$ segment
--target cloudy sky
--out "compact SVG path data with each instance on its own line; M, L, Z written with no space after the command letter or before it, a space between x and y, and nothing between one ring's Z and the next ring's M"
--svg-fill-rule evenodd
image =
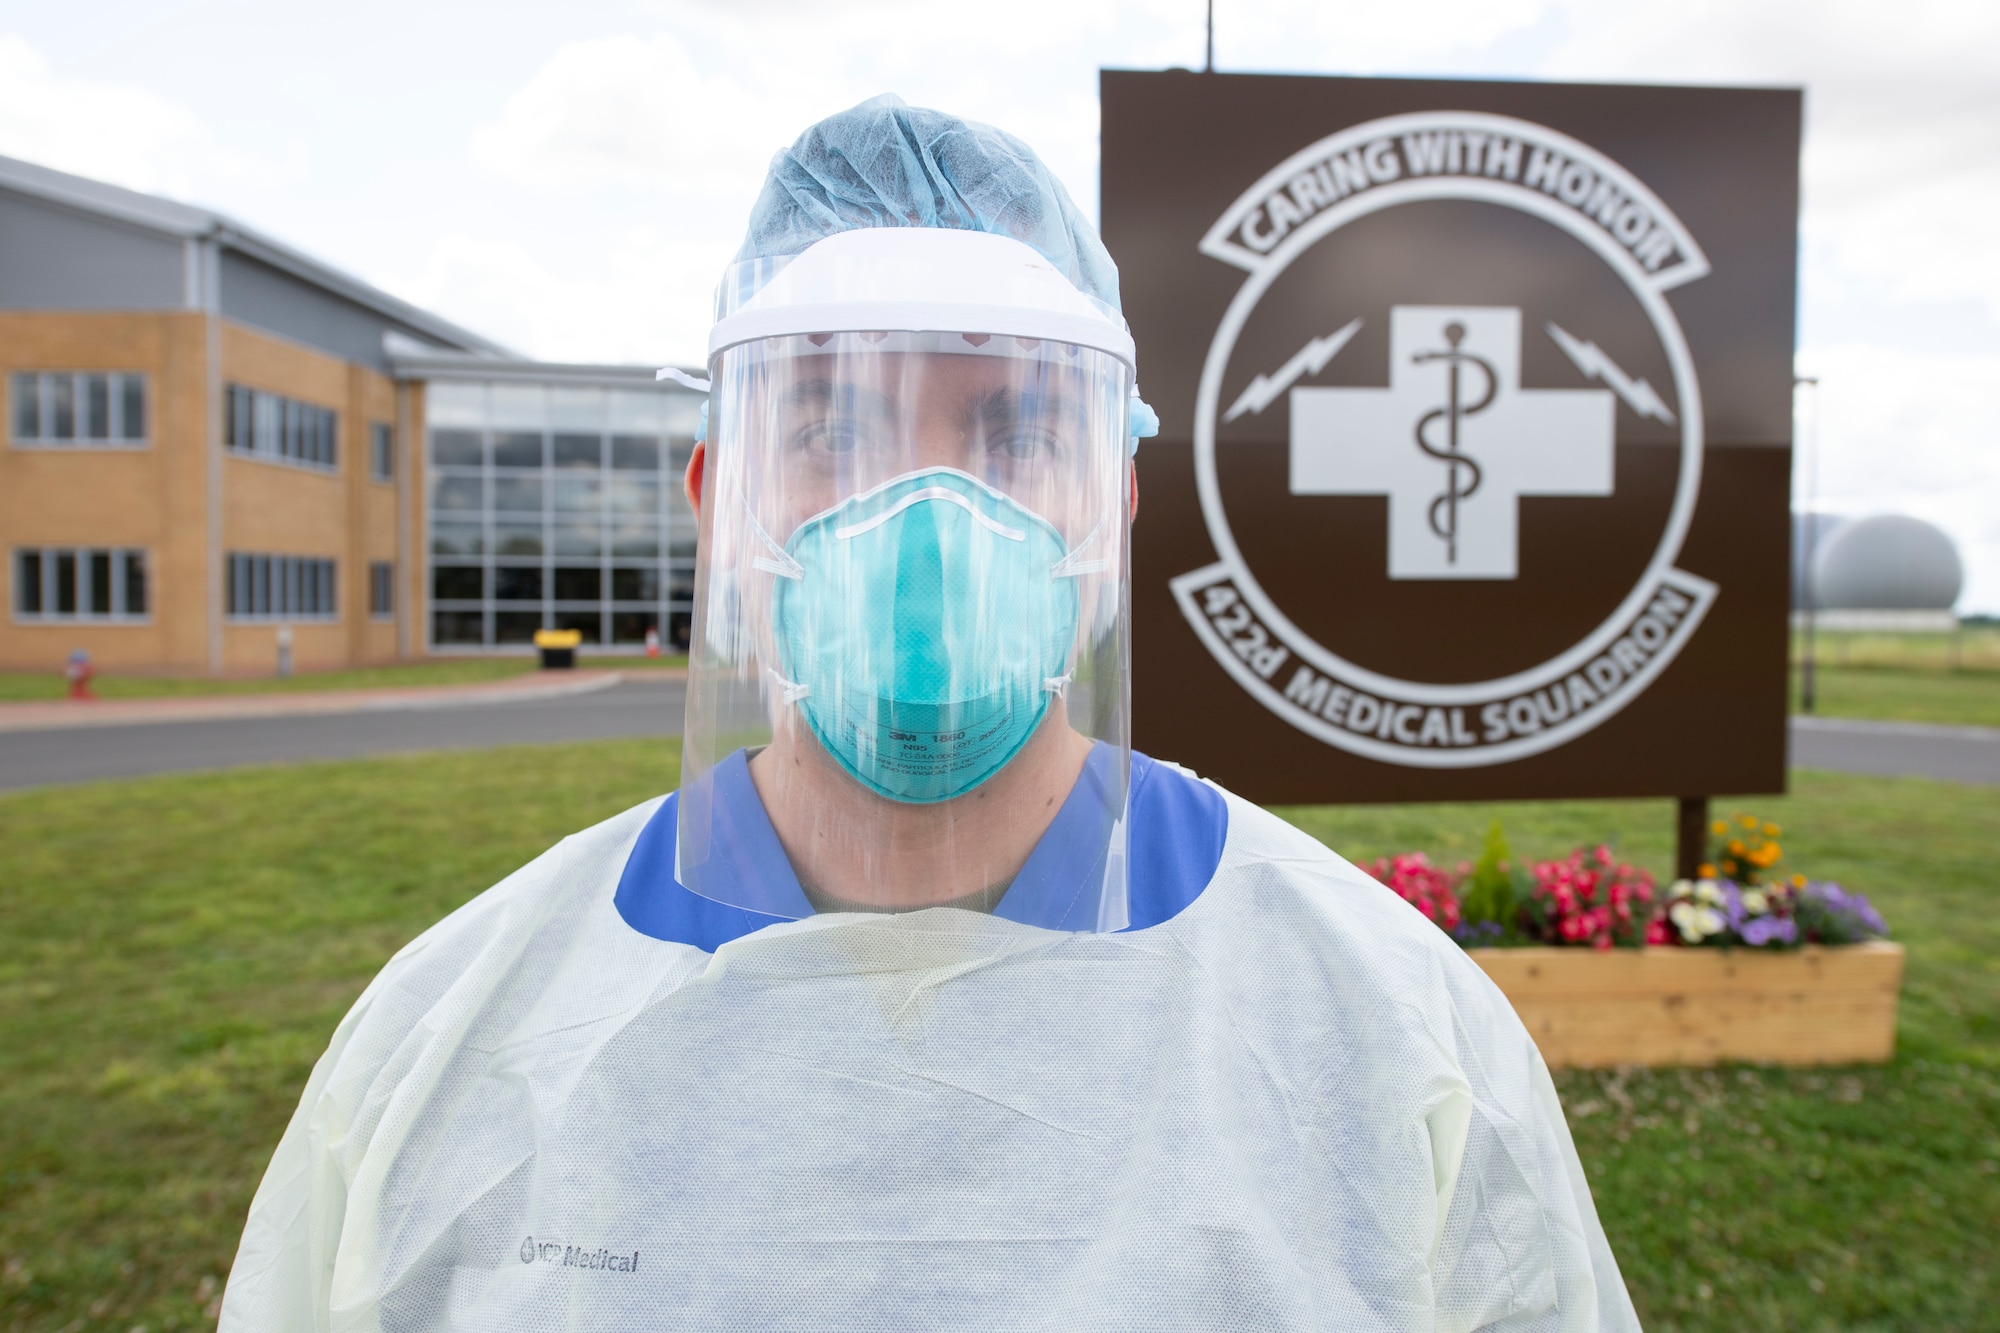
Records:
M569 0L565 3L349 0L339 5L225 0L0 0L0 152L218 208L528 354L561 360L699 360L710 290L737 238L771 152L816 118L884 90L1002 125L1032 142L1095 215L1098 69L1200 64L1203 0L840 0ZM1414 74L1805 86L1808 104L1799 370L1821 377L1818 485L1823 507L1852 514L1897 509L1936 520L1962 543L1972 574L1962 609L2000 612L2000 4L1987 0L1676 0L1443 0L1410 6L1299 0L1217 0L1217 66L1235 72Z

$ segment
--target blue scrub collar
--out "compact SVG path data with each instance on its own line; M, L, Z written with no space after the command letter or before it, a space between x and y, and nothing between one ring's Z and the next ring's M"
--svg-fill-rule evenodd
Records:
M1064 931L1098 929L1108 851L1115 821L1123 815L1116 748L1095 742L1077 782L1019 873L993 910L994 915L1023 924ZM711 836L705 849L683 848L683 862L699 854L702 882L716 901L774 918L799 919L814 915L750 776L747 751L738 750L714 768L705 780L713 784Z

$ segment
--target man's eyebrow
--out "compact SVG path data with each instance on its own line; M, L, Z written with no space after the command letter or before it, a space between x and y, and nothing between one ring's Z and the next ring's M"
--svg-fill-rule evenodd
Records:
M989 427L1023 419L1043 420L1052 417L1074 417L1080 413L1080 406L1072 396L1059 389L1037 388L1026 390L1011 386L993 389L981 395L973 404L972 415L983 424Z
M800 406L826 405L835 400L834 384L831 380L824 377L792 381L781 396L787 405Z
M796 380L783 391L782 399L785 405L795 407L823 407L838 410L852 410L864 408L878 412L887 412L890 408L889 400L878 390L864 386L839 382L827 376Z

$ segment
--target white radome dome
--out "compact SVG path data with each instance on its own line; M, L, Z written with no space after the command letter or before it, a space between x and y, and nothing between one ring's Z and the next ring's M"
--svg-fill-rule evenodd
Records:
M1829 610L1949 611L1963 589L1963 566L1953 540L1937 526L1911 516L1886 514L1845 522L1821 541L1813 565L1813 599L1819 608Z

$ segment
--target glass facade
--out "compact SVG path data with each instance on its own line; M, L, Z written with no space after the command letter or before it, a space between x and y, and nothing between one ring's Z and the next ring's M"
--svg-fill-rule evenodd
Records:
M429 640L435 650L527 647L540 628L576 629L585 643L639 649L654 628L669 651L685 649L692 606L695 523L680 484L691 451L700 397L677 386L614 388L591 385L432 381L427 388L427 575L431 597Z

